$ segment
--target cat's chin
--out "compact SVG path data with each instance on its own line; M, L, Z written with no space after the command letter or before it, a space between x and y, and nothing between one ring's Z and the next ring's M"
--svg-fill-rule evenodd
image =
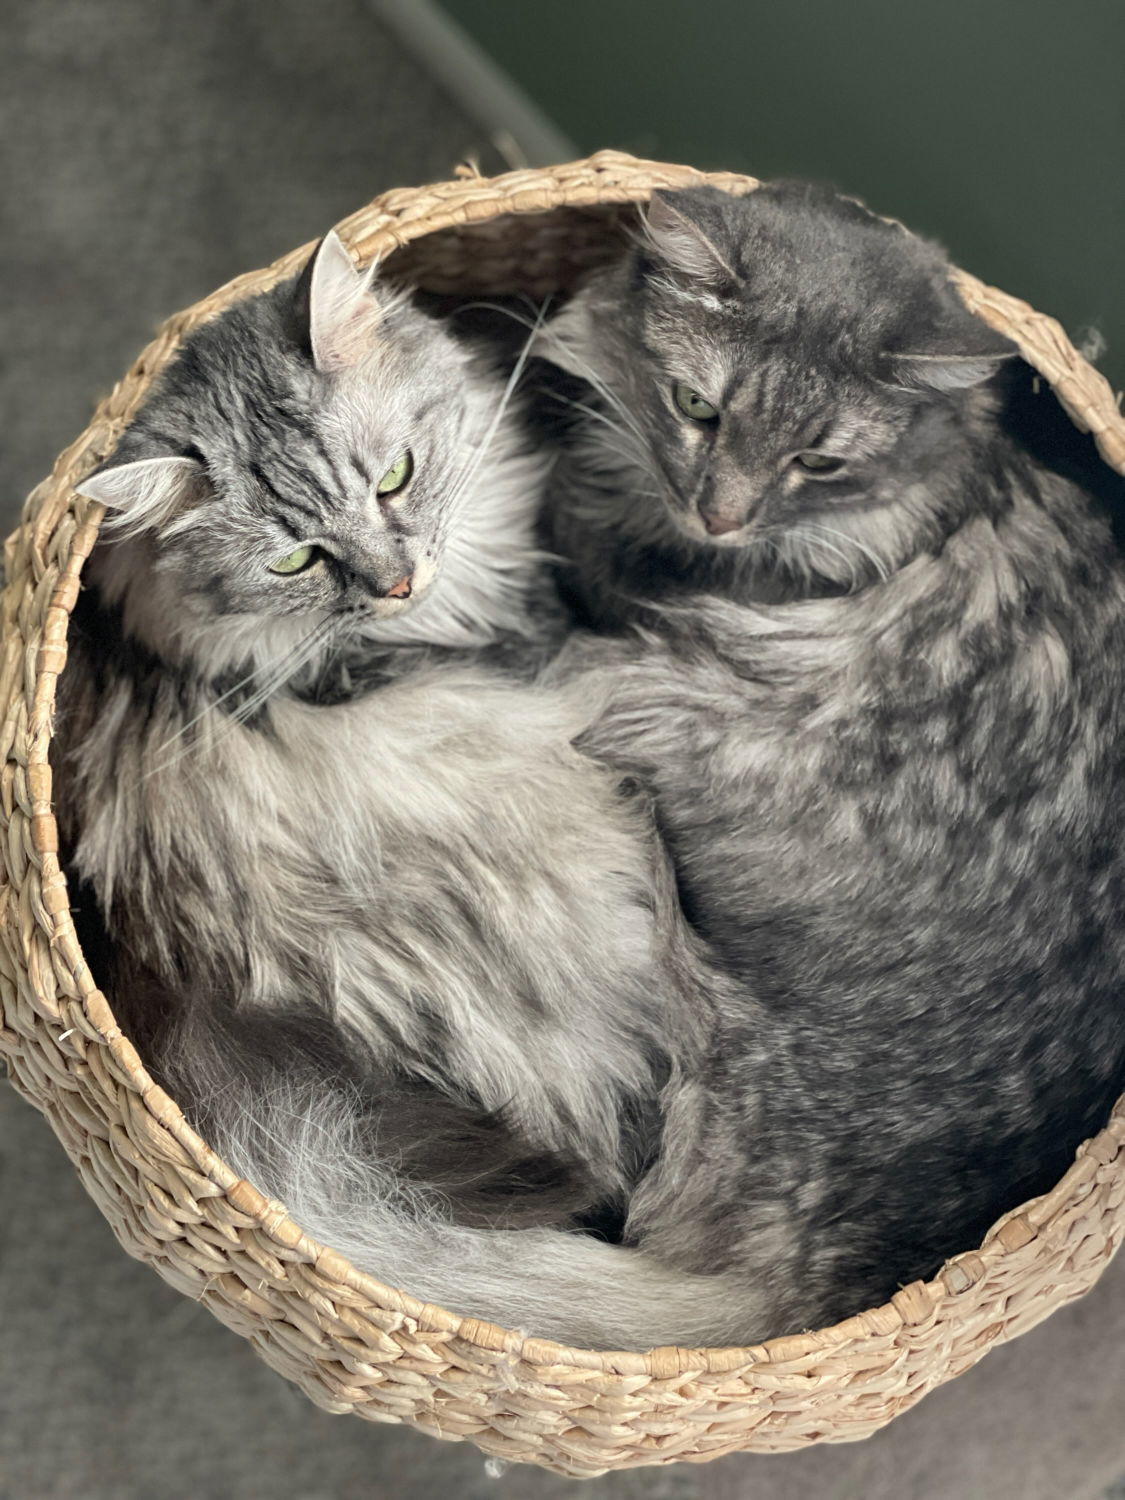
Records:
M416 595L413 591L410 598L383 598L370 601L367 611L371 619L386 620L396 618L407 612L416 602Z

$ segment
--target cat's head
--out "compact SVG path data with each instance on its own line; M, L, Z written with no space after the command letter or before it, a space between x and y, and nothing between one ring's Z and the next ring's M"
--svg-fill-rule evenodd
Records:
M106 465L80 483L80 492L109 506L108 536L148 536L158 569L215 615L391 616L411 607L437 576L466 469L467 355L442 325L356 270L341 240L331 232L318 247L301 278L237 305L191 334Z
M602 391L604 447L639 460L648 475L638 505L662 506L678 530L706 546L739 547L765 541L790 558L815 545L817 569L849 582L866 547L895 567L911 549L911 537L933 521L926 483L944 461L959 424L993 406L980 391L1016 348L966 311L951 283L951 267L940 250L829 190L784 182L735 198L711 188L655 195L637 246L621 265L596 278L570 303L540 341L538 351Z

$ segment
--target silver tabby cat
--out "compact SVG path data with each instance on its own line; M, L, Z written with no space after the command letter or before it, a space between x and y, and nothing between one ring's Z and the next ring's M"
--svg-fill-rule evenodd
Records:
M427 1130L462 1152L500 1142L517 1177L522 1157L505 1132L525 1143L533 1191L536 1152L579 1165L591 1204L624 1191L674 1045L681 1050L708 998L689 943L679 941L647 812L613 774L571 748L587 717L563 698L493 669L487 655L505 641L533 657L541 627L530 600L543 579L533 534L543 472L508 416L503 382L443 325L357 273L339 240L329 235L299 281L239 305L192 335L108 463L80 486L113 513L86 571L62 688L56 747L71 862L113 940L121 1003L194 1119L235 1169L284 1202L301 1225L386 1281L455 1310L577 1342L626 1347L721 1337L730 1287L672 1273L634 1251L547 1227L495 1232L453 1221L447 1200L489 1220L470 1178L496 1170L486 1156L461 1162L461 1180L426 1181Z
M705 1062L689 1075L670 1114L663 1157L635 1197L628 1234L685 1270L745 1273L758 1298L731 1336L760 1337L849 1316L974 1244L995 1216L1054 1183L1125 1085L1125 575L1118 541L1124 490L1005 341L964 311L941 251L828 191L780 183L738 200L709 189L656 197L642 242L588 284L539 339L538 349L579 381L584 395L553 475L545 514L577 614L604 632L569 649L583 696L611 681L604 714L584 745L652 790L689 917L743 988L738 1004L725 1004Z

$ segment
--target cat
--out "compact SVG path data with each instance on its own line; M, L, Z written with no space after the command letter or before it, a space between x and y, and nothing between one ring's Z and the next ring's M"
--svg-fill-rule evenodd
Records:
M944 252L828 189L780 182L738 199L709 188L655 195L637 244L586 283L534 345L565 373L573 413L552 472L543 519L572 608L589 633L575 636L560 662L584 700L600 698L600 718L580 743L652 793L687 915L736 986L722 1002L704 1061L688 1071L668 1110L663 1153L633 1199L626 1240L690 1272L743 1273L759 1295L730 1333L752 1339L830 1323L880 1301L978 1242L997 1215L1052 1187L1125 1086L1125 576L1118 539L1124 489L1006 340L963 308Z
M454 1310L573 1342L625 1348L721 1337L731 1288L671 1271L637 1252L541 1223L577 1192L574 1214L620 1196L654 1147L659 1091L713 1002L706 962L676 926L675 898L643 797L570 745L585 719L569 700L497 667L489 653L538 659L552 614L534 603L543 576L534 531L545 461L524 443L503 383L471 344L354 265L341 242L329 234L297 280L238 304L190 335L106 463L78 487L111 510L73 616L54 747L67 860L113 951L111 997L192 1119L234 1169L283 1202L303 1227L382 1279Z

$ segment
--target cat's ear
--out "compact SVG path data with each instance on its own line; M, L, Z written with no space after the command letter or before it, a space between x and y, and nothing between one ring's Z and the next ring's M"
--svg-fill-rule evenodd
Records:
M348 252L336 232L331 230L318 245L298 283L295 294L295 309L314 364L319 371L329 373L349 368L361 362L371 351L384 312L371 290L375 272L374 261L363 274L356 269Z
M76 487L77 492L106 506L111 512L106 524L118 535L132 535L165 527L186 507L200 498L206 489L206 476L202 465L190 457L168 456L140 460L105 468L85 477Z
M887 383L910 390L929 390L943 393L977 386L994 376L1005 363L1019 354L1017 345L965 311L949 325L920 335L904 336L903 347L888 349L883 356L881 375Z
M709 213L710 203L687 192L670 195L657 191L653 195L642 219L646 237L661 260L691 279L712 283L718 280L737 280L737 274L717 242L716 226L708 221L716 216Z

